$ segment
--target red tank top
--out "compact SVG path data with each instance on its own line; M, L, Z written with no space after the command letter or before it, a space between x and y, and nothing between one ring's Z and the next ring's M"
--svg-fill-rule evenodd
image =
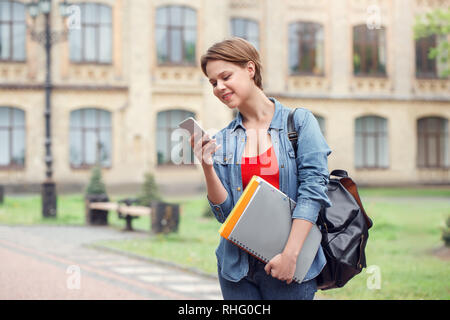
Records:
M273 146L264 152L264 153L254 157L242 157L241 167L242 183L244 189L250 181L253 175L257 175L273 185L274 186L279 189L279 172L278 163L275 152Z

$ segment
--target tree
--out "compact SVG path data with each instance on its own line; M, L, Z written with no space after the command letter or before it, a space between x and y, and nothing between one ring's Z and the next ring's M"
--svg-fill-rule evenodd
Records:
M430 49L428 56L429 59L434 59L446 65L440 76L445 78L450 76L450 68L449 64L450 58L450 46L449 42L450 30L450 9L436 9L427 13L423 16L416 17L416 21L414 27L415 40L435 35L438 40L436 47Z
M140 204L146 206L151 206L152 201L157 201L161 200L161 197L159 193L158 187L154 178L153 174L149 173L145 173L145 179L144 183L142 187L141 194L138 199Z
M97 166L94 166L91 172L91 176L90 181L86 189L86 194L89 195L99 195L106 194L106 189L105 185L102 180L101 170L100 166L96 165Z

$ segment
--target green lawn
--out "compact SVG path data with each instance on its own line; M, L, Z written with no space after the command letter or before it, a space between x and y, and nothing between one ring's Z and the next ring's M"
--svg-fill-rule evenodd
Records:
M44 218L42 215L41 195L35 195L20 196L14 195L6 195L3 205L0 204L0 224L14 224L27 225L40 224L63 225L85 225L85 208L83 195L79 194L73 195L59 195L57 199L57 218ZM121 228L125 228L125 220L119 218L115 212L110 212L108 216L108 221L111 226ZM150 230L150 217L143 217L133 221L133 227L136 227L137 229ZM111 196L111 201L116 201L130 196Z
M377 290L368 290L367 281L370 276L365 270L349 282L344 288L317 292L320 297L336 299L450 299L450 275L449 260L441 260L432 254L433 250L442 247L441 232L446 217L450 215L450 189L361 189L360 193L366 210L374 222L374 226L369 232L369 239L366 250L368 266L377 266L381 273L381 288ZM190 199L166 199L181 203L181 214L179 232L167 236L149 237L145 239L116 242L101 242L102 245L131 252L145 256L161 259L196 268L212 274L216 274L216 261L214 252L219 240L218 230L221 225L213 218L204 218L203 213L206 202L204 196ZM41 224L46 223L84 225L84 203L81 195L58 196L58 219L42 219L40 211L40 196L7 196L4 204L0 206L0 224ZM138 229L150 230L150 218L141 218L133 221L133 226ZM126 222L118 219L116 214L109 214L110 225L116 228L123 228ZM116 200L124 197L112 197Z
M57 209L57 218L43 218L41 211L41 199L40 195L15 196L6 194L4 202L0 207L0 224L19 224L23 225L44 224L78 225L84 224L84 206L81 194L80 195L58 196Z

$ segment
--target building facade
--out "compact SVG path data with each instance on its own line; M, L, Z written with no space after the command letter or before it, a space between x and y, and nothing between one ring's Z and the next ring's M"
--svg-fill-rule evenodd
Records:
M174 145L171 135L177 123L188 116L194 116L206 128L221 129L232 119L233 113L213 96L211 86L200 70L199 59L210 45L233 35L246 38L258 48L262 58L264 92L290 107L305 107L313 112L332 151L329 157L329 169L345 169L359 184L388 185L450 184L449 134L450 104L450 80L439 76L445 65L427 58L428 48L442 40L433 36L415 41L413 30L415 17L437 8L447 9L450 4L449 0L240 0L71 0L71 15L63 20L58 14L58 1L53 1L52 29L68 31L68 39L52 47L52 75L53 83L51 124L54 179L59 188L83 188L87 183L92 165L101 163L107 188L123 187L136 188L142 183L146 172L152 172L163 189L184 192L201 188L203 183L202 169L195 165L178 165L173 162ZM27 1L0 0L0 182L8 187L41 185L45 178L45 49L32 39L30 29L43 29L43 17L31 18L26 9Z

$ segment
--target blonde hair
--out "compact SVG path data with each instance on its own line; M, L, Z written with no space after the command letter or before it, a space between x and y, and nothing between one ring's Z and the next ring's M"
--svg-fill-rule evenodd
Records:
M233 63L241 67L245 67L248 62L251 61L255 64L255 68L254 83L263 91L262 80L262 66L259 54L253 45L244 39L237 37L233 37L217 43L210 47L207 51L201 58L201 67L203 72L207 77L206 67L208 62L212 60L221 60Z

